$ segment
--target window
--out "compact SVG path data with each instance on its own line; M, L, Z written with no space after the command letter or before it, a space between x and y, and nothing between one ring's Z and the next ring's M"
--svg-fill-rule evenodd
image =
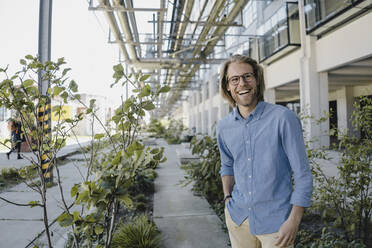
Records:
M248 27L256 20L257 16L257 5L256 1L249 1L249 3L244 7L243 12L243 25L246 27Z

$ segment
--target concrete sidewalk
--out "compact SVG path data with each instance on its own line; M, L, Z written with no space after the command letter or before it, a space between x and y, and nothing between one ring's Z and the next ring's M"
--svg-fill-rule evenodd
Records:
M162 140L158 140L159 146L165 147L165 155L168 160L157 168L158 176L155 182L154 209L154 221L162 233L164 240L164 248L218 248L227 247L228 241L228 236L222 229L221 221L210 207L207 201L201 197L194 196L191 190L192 184L185 187L179 185L180 181L184 179L185 172L180 168L180 159L178 154L184 154L186 148L182 145L168 145Z
M16 206L0 200L0 247L27 247L28 244L37 237L40 232L44 230L44 225L42 221L42 210L39 206L33 208ZM59 167L60 171L62 184L67 205L71 205L72 201L70 194L70 190L74 184L79 183L83 180L83 176L86 172L86 167L82 166L82 162L77 164L71 159L81 159L82 155L78 154L69 157L70 162ZM0 196L14 202L23 204L40 199L40 195L29 188L29 187L22 183L7 189L0 194ZM55 186L47 190L48 217L49 224L54 220L63 212L61 198L58 186ZM51 230L53 233L53 244L61 243L53 247L63 247L66 230L59 227L58 222L52 225ZM29 164L26 159L20 160L16 160L16 154L12 160L6 160L5 154L1 154L0 167L14 167L18 168ZM58 154L58 158L66 157L80 150L79 145L75 144L64 147ZM87 141L81 145L88 145ZM63 242L56 242L61 239ZM41 240L45 241L42 236ZM32 245L28 247L33 247Z
M31 165L30 159L34 159L36 162L36 156L31 152L21 152L21 157L22 155L23 159L17 159L17 152L14 152L10 154L10 159L8 160L6 156L6 152L1 152L0 155L0 170L3 168L21 168L26 166ZM89 144L89 139L85 138L80 143L80 145L78 143L74 142L67 145L60 150L57 154L57 158L63 158L72 154L78 151L80 151L80 146L85 146Z

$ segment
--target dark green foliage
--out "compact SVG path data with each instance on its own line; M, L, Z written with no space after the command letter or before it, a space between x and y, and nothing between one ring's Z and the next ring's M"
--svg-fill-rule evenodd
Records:
M181 120L168 119L169 124L166 128L160 121L156 119L152 119L149 124L147 128L147 131L153 133L155 137L160 138L164 138L168 143L169 144L180 144L183 140L182 134L186 129L183 124Z
M142 212L143 212L147 210L147 208L146 204L142 202L137 202L139 203L136 203L135 207L137 211Z
M29 180L33 179L38 176L37 175L37 171L35 167L36 166L31 165L30 166L26 166L22 168L18 169L12 168L2 168L0 174L0 187L8 187L12 185L16 184L23 180Z
M151 120L147 128L147 131L151 133L154 133L156 137L161 138L163 138L165 134L165 128L158 119L151 119Z
M177 120L169 119L169 125L165 132L165 139L168 143L169 144L180 144L182 141L182 136L181 138L182 133L185 129L183 124L181 120Z
M346 238L349 242L360 239L367 244L371 242L372 224L371 226L372 210L372 142L372 98L361 98L360 101L354 104L354 110L352 116L352 121L355 129L360 131L364 134L364 138L341 134L339 136L340 140L339 147L341 154L341 161L337 167L340 176L336 177L326 176L321 168L317 163L313 163L313 172L316 185L314 189L314 209L320 212L323 218L330 218L334 220L333 225L342 229Z
M124 73L122 65L116 65L114 69L115 84L119 83L121 79L126 83L130 83L135 87L133 95L127 99L116 109L111 121L108 125L112 128L111 132L103 127L106 133L95 134L94 139L98 141L105 140L109 141L109 148L97 159L93 159L90 165L90 176L83 183L75 185L71 190L71 195L75 200L75 204L81 205L84 211L80 213L67 211L60 215L57 220L61 226L73 228L75 247L111 247L113 234L116 229L118 216L120 210L125 213L133 212L136 205L132 198L141 193L147 194L153 192L153 181L156 176L155 169L158 164L166 160L163 156L164 148L155 148L145 147L137 136L146 112L152 110L159 94L168 91L169 87L159 85L155 87L137 81L138 79L145 80L149 76L136 75L133 82ZM86 113L92 116L96 120L100 121L95 114L97 110L94 99L92 99ZM138 224L128 224L129 227L136 226L140 228L147 226ZM141 203L137 203L141 211L147 207ZM142 241L146 243L146 234ZM143 247L141 246L123 246L127 247ZM130 232L134 228L129 228Z
M148 220L147 216L145 214L134 218L132 221L119 225L118 230L115 232L112 243L112 248L160 248L161 240L160 234L153 222Z
M365 244L355 241L349 242L343 237L335 233L330 231L326 228L323 228L322 233L320 238L318 238L310 231L300 230L297 235L296 248L366 248Z
M135 196L135 201L138 202L146 202L147 200L145 195L143 194L139 194Z
M1 177L5 180L15 180L20 179L19 173L18 173L17 169L13 168L2 168L1 171Z

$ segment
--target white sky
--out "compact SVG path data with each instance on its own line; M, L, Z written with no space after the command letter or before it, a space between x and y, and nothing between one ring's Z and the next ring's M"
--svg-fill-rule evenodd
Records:
M111 89L109 86L113 82L112 75L113 73L112 66L118 63L119 51L117 44L108 44L108 25L101 12L88 11L88 0L53 0L52 33L52 52L51 50L52 61L64 56L68 67L72 68L69 74L70 78L75 80L78 84L80 93L85 93L108 96L118 104L121 95L125 96L125 92L121 88L117 86ZM19 60L28 54L35 55L38 53L38 33L39 11L39 0L0 0L0 67L5 68L9 63L10 67L10 73L20 69ZM142 7L137 0L135 7ZM142 21L137 19L137 23Z

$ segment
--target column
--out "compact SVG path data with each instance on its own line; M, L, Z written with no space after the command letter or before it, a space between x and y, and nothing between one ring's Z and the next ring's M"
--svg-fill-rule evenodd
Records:
M300 31L301 37L301 52L302 54L300 62L301 66L300 85L300 96L301 110L307 115L313 118L302 120L303 126L305 131L304 135L305 139L313 142L309 145L313 148L319 148L322 146L329 146L329 136L325 133L328 133L329 119L325 122L321 124L317 124L317 120L324 117L324 112L329 112L328 95L328 77L327 73L318 73L316 69L315 45L316 41L316 37L313 37L306 35L305 20L304 8L303 4L305 3L301 0L299 2Z
M328 73L326 72L322 72L318 74L319 76L319 83L320 85L319 90L320 110L319 108L320 113L320 117L324 117L328 115L329 113L329 102L328 95L329 97L328 88L328 84L329 82L328 77ZM322 146L329 147L330 143L329 131L329 118L326 118L324 121L319 124L320 126L320 145Z
M338 96L337 103L337 111L338 123L338 127L340 134L347 132L350 134L354 133L351 119L353 108L354 98L353 93L353 89L352 87L348 87L346 86L340 91Z
M268 102L274 104L276 103L276 99L275 88L269 88L271 89L266 89L264 93L264 98L265 102Z

